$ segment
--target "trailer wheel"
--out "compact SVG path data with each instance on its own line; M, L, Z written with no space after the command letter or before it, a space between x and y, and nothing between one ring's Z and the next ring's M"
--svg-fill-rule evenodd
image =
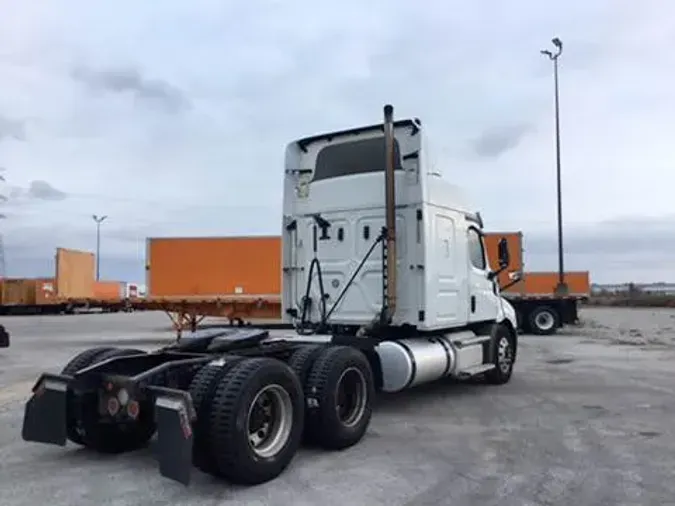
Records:
M532 310L528 316L528 321L529 327L533 334L538 335L550 335L554 334L560 325L560 317L557 310L550 306L539 306Z
M69 416L68 431L70 440L85 447L101 453L113 454L136 450L146 445L155 432L154 413L148 406L142 406L138 420L131 423L117 425L101 423L98 420L97 405L87 398L76 399L72 398L69 402ZM137 349L128 349L108 348L96 353L94 357L87 365L88 366L113 358L147 353ZM75 403L81 403L81 417L76 416L73 410Z
M308 441L326 449L338 450L352 446L361 440L369 425L372 415L372 404L375 393L374 378L370 364L364 354L356 348L345 346L332 346L324 349L313 364L305 389L307 399L306 434Z
M211 449L217 468L215 474L237 484L255 485L274 479L289 465L300 445L303 429L303 391L299 380L287 364L273 358L250 358L238 363L220 379L212 405L210 421Z
M242 357L232 357L232 360L216 365L207 364L198 370L188 388L197 416L194 426L193 455L193 465L205 473L213 474L216 470L216 464L211 452L210 441L210 420L211 408L216 389L221 379L233 365L242 360Z
M507 326L499 324L497 328L495 338L491 345L494 346L493 355L495 368L489 371L484 374L485 380L489 383L495 385L499 385L507 383L511 378L516 358L516 345L513 333Z

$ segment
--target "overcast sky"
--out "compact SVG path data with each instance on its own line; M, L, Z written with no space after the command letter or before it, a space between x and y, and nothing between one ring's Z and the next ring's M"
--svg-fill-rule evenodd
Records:
M0 163L7 181L4 228L7 273L13 276L50 275L55 247L95 248L93 213L109 215L103 227L101 276L114 280L143 281L144 239L149 236L275 234L279 232L284 144L306 134L380 121L382 104L394 103L397 118L418 116L426 126L437 169L447 178L465 187L491 230L521 230L525 233L526 265L531 270L556 270L556 211L551 63L538 52L556 35L566 44L561 59L561 117L566 266L571 270L590 270L593 282L675 280L675 78L675 3L663 0L471 1L342 0L338 2L301 0L229 2L205 0L156 2L83 0L38 2L0 1Z

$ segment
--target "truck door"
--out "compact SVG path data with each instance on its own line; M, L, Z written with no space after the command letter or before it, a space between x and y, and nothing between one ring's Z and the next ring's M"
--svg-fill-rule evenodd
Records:
M473 227L469 227L467 231L469 303L468 307L469 311L468 318L468 322L492 321L496 320L498 315L498 299L494 292L494 285L492 281L488 279L488 274L490 270L483 239L479 231Z

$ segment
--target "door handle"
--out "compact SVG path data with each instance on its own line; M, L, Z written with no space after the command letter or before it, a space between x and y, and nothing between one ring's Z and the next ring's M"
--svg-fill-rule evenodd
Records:
M474 313L475 313L476 309L476 297L472 295L470 299L471 305L471 312Z

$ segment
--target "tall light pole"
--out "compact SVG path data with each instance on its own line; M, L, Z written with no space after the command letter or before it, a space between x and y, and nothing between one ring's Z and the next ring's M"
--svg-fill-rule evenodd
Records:
M556 152L557 195L558 247L558 285L556 286L555 293L562 296L568 294L568 288L565 282L563 254L563 236L562 213L561 176L561 159L560 136L559 97L558 60L562 52L563 46L562 41L557 37L552 39L552 43L556 48L555 52L548 50L541 50L541 53L550 59L553 63L554 90L555 100L555 130Z
M91 215L96 224L96 280L99 281L100 275L100 233L101 223L108 217L106 216Z

